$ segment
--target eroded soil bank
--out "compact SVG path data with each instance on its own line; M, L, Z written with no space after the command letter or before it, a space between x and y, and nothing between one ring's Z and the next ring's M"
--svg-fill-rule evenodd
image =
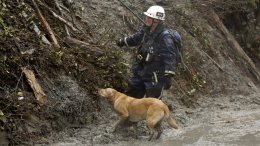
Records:
M7 122L1 122L0 145L58 145L62 146L85 145L159 145L195 145L199 146L204 145L209 146L216 145L231 146L241 145L252 146L259 145L260 117L259 113L260 99L259 83L251 73L246 62L238 55L223 33L197 6L192 4L195 1L167 0L164 5L167 15L167 24L181 33L184 42L186 70L178 68L172 88L164 93L163 101L173 105L173 115L180 126L179 130L172 129L164 122L164 132L159 140L147 141L148 133L144 122L139 123L139 139L135 139L131 130L123 128L114 133L109 132L111 127L117 119L116 115L109 105L101 98L96 95L96 89L102 87L113 87L120 90L124 89L128 73L125 69L129 70L134 48L118 48L115 44L115 40L132 33L142 25L137 19L116 0L101 1L97 0L86 1L80 0L75 1L76 13L76 25L82 32L71 32L71 36L85 42L84 44L77 45L69 43L63 29L65 25L52 16L45 6L51 7L53 11L58 12L53 5L46 0L39 6L56 33L63 48L59 50L53 50L43 45L41 39L35 36L35 32L28 30L29 21L19 14L23 11L29 14L35 13L29 2L17 1L21 11L15 12L16 4L6 1L1 1L5 6L5 24L11 28L22 28L13 32L8 29L0 29L0 32L8 33L0 42L4 47L0 49L1 53L0 59L1 75L0 105L2 110L7 118ZM48 97L48 103L44 106L39 106L35 101L35 97L20 69L21 66L26 66L32 69ZM153 5L158 1L150 0L143 1L131 0L126 3L137 13L141 15L149 6ZM64 18L72 23L70 12L64 8ZM23 100L19 100L17 92L23 92ZM32 21L39 22L33 15ZM66 7L60 0L60 5ZM99 51L104 53L96 55Z

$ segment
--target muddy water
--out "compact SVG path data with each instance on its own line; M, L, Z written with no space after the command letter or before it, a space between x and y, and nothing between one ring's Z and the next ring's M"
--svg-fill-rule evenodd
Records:
M228 146L260 146L260 92L258 92L249 96L238 95L228 96L221 96L217 98L203 97L198 101L199 105L197 108L190 109L185 107L179 106L174 109L174 116L180 127L179 129L169 129L166 122L163 123L164 131L160 139L149 141L146 127L144 122L138 126L139 134L138 132L139 139L133 138L133 133L129 132L126 130L120 130L114 133L109 132L111 127L117 119L116 113L112 109L107 106L107 102L102 100L100 102L100 106L103 107L99 113L99 116L92 125L84 125L84 128L69 128L57 134L53 133L50 137L46 138L47 145L60 146L152 146ZM42 146L42 143L37 145Z
M165 130L163 135L162 135L161 139L148 142L147 139L149 137L142 137L138 140L124 142L120 142L116 144L109 144L112 145L125 145L140 146L138 145L147 146L152 146L150 145L159 146L203 146L212 146L216 145L227 146L260 146L260 110L257 110L251 111L242 111L224 112L219 114L217 118L213 121L212 120L207 123L195 123L187 127L183 127L178 130Z
M189 121L188 126L182 127L176 130L174 129L165 129L160 139L156 140L148 141L148 135L144 135L140 134L139 139L134 139L127 137L123 139L116 139L114 136L110 137L114 140L103 142L101 137L105 135L97 135L92 137L92 139L101 139L94 141L87 140L89 137L84 129L76 134L72 137L70 137L70 142L59 142L53 145L66 146L86 145L103 146L148 146L188 146L260 146L260 109L252 109L250 110L228 111L217 111L213 114L205 113L202 114L209 115L213 115L206 118L200 118Z

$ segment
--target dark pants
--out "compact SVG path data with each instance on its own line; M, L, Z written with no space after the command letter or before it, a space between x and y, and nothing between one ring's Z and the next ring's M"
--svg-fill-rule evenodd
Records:
M146 94L146 98L147 97L159 98L163 89L163 78L158 78L158 82L156 83L152 82L152 77L150 77L144 78L137 75L135 75L129 80L128 84L128 88L126 92L124 93L127 95L136 98L143 98Z

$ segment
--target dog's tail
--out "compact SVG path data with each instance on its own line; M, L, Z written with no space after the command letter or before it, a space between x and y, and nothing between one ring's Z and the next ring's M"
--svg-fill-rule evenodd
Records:
M169 109L168 108L167 106L164 111L165 111L165 117L167 121L168 124L173 128L178 129L178 126L175 120L171 117L171 113Z

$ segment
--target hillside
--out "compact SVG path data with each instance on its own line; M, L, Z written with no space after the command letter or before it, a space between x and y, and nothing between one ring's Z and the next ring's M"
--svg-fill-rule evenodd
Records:
M0 0L0 87L0 145L90 145L129 145L134 140L134 145L151 145L145 142L148 134L142 122L140 126L142 138L136 140L128 133L122 130L115 134L109 133L107 128L116 120L115 114L104 100L97 95L97 88L112 87L122 92L126 88L131 63L135 53L135 48L119 48L115 45L115 41L120 38L131 34L141 27L141 22L117 0L104 1L92 0L85 1L77 0L72 3L66 0L59 1L51 0ZM158 145L162 143L169 146L174 143L178 145L219 145L237 144L246 145L250 143L244 140L248 136L252 143L259 144L259 111L258 107L260 103L259 81L260 57L259 53L260 31L260 1L242 1L237 5L228 2L226 7L217 7L223 4L223 1L215 1L193 0L189 1L173 0L165 0L158 3L166 9L166 25L180 32L184 45L184 59L185 65L179 65L172 88L164 93L163 101L172 104L175 118L181 127L180 130L168 130L167 126L161 141L156 141L151 144ZM150 0L142 1L132 0L124 3L131 8L134 12L142 17L142 13L157 2ZM43 93L38 95L37 89L33 88L38 83ZM33 74L38 82L31 82ZM28 76L25 71L32 71L32 76ZM226 139L220 135L228 135L230 139ZM39 97L44 98L42 102Z

